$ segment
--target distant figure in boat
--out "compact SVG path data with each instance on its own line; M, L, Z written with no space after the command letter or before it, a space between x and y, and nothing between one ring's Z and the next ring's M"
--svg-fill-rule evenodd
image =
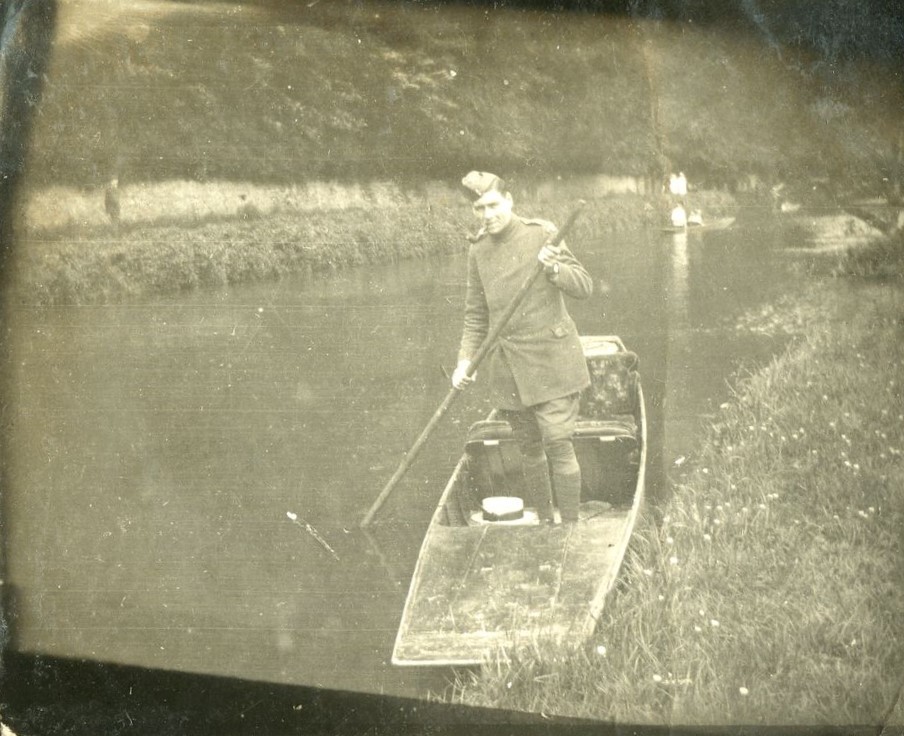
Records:
M467 387L476 377L468 371L482 343L540 262L544 271L533 283L486 358L485 371L493 405L499 410L498 417L510 423L523 456L526 498L545 522L553 523L554 512L551 500L553 490L563 523L577 522L581 488L581 472L572 441L579 405L579 394L591 383L577 328L565 306L564 296L582 299L591 295L594 280L563 242L554 247L547 244L558 230L548 221L522 218L513 213L513 200L503 180L493 174L474 171L461 180L473 200L473 211L481 225L469 249L463 333L452 383L457 390Z
M681 228L688 226L688 220L686 212L682 205L678 204L672 210L670 214L670 220L672 227Z
M118 178L114 177L109 183L106 188L104 202L105 210L112 224L116 226L119 224L121 211L120 202L120 195Z

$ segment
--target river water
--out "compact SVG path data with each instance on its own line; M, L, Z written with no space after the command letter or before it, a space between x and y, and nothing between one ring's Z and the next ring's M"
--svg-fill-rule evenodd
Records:
M443 673L393 668L388 662L407 587L432 509L459 454L467 425L490 410L478 384L455 404L366 533L357 525L447 391L460 331L465 258L457 257L356 269L323 279L292 279L106 306L47 308L21 306L7 311L12 349L5 502L6 589L13 599L12 646L21 651L162 669L349 690L420 696L443 687ZM618 334L639 354L650 425L649 495L653 504L662 497L669 468L693 450L702 426L728 396L727 382L741 365L762 363L778 346L767 338L735 330L735 318L794 286L771 234L737 226L727 231L678 236L654 231L620 234L573 248L599 282L593 298L569 306L583 334Z

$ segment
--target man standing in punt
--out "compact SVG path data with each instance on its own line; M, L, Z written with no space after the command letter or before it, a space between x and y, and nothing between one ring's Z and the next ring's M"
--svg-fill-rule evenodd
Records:
M548 221L525 219L513 213L513 200L502 179L487 172L470 172L461 182L473 197L473 210L482 225L470 244L463 333L452 384L462 390L477 377L467 372L487 333L493 328L539 260L545 273L536 279L487 356L484 364L493 403L499 410L499 418L509 421L524 458L527 502L534 503L542 520L553 521L552 490L563 522L577 521L582 477L572 442L581 391L591 384L577 329L565 306L564 296L587 298L592 292L593 280L563 242L554 247L548 244L557 231Z

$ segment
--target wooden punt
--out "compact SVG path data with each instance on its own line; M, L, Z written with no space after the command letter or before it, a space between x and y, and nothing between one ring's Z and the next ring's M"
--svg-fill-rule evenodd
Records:
M621 565L643 500L646 454L646 431L643 395L637 371L637 357L615 336L581 337L593 384L584 392L574 440L582 472L582 491L579 521L569 525L540 523L534 510L526 505L523 518L512 521L485 521L481 501L490 496L519 497L524 484L520 454L508 424L491 417L471 427L464 452L445 487L422 544L394 646L392 663L403 666L464 666L477 664L501 649L552 641L580 644L590 637Z
M689 223L684 226L677 226L667 225L660 228L663 232L674 233L699 233L729 229L735 223L736 217L724 217L702 223Z

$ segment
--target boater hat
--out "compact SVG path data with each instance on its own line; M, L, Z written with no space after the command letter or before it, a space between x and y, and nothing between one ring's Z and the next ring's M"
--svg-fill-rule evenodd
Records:
M462 185L470 192L476 203L486 194L491 191L497 191L501 193L505 191L505 182L499 177L492 173L475 171L470 171L462 180Z

